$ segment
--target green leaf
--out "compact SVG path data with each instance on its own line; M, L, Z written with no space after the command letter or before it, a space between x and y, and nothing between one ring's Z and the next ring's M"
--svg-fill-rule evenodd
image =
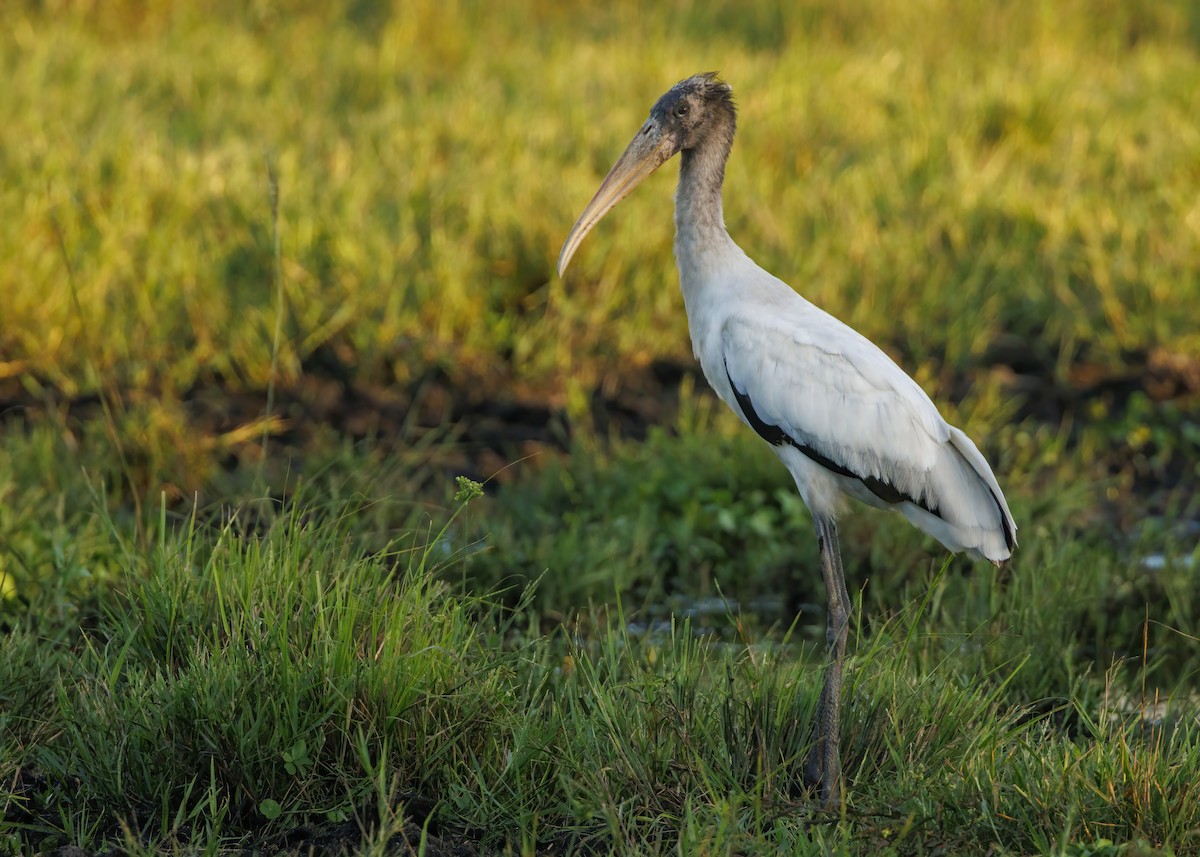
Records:
M282 807L276 800L268 798L261 801L258 808L261 814L268 820L273 821L279 818L282 813Z

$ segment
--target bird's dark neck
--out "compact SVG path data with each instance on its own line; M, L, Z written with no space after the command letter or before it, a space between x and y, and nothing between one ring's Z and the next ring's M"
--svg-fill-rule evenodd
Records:
M717 115L713 117L710 131L696 146L681 152L681 165L675 203L676 242L677 254L684 249L694 252L714 243L722 243L728 239L723 220L722 193L726 162L732 147L736 121L732 105L719 105Z

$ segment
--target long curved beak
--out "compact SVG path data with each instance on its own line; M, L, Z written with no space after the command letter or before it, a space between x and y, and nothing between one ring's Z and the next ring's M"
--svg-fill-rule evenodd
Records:
M611 169L594 196L578 218L560 251L557 268L559 276L563 275L573 255L588 233L614 206L628 195L635 187L675 153L670 135L663 135L656 122L649 119Z

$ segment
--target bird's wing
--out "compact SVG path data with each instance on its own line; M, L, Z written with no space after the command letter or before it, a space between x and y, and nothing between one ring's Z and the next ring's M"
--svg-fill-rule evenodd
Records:
M735 312L727 316L721 329L720 344L723 375L715 385L724 399L765 439L778 446L787 444L838 477L849 493L875 505L893 506L952 550L967 549L998 564L1007 559L1016 544L1016 526L990 466L965 434L947 424L922 389L869 340L817 309L793 303L799 310L761 311L750 317Z
M729 402L759 434L774 444L790 443L830 470L859 480L885 503L908 501L924 507L936 502L931 475L952 432L924 391L873 343L831 317L814 310L799 323L786 315L751 319L734 314L726 319L721 332L722 358L733 401Z

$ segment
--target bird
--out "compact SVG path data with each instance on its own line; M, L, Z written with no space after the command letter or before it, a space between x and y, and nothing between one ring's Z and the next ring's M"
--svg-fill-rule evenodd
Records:
M723 180L738 123L731 86L711 72L693 75L674 85L655 102L646 120L588 202L562 245L556 268L561 279L578 247L598 222L648 176L677 154L681 157L675 201L675 257L694 355L714 393L773 449L789 471L815 525L827 602L827 663L802 778L828 810L844 802L840 749L841 693L850 607L836 526L850 499L898 513L954 553L965 551L1001 567L1016 547L1017 527L992 469L971 438L944 419L925 391L874 343L756 264L729 236L723 217Z

